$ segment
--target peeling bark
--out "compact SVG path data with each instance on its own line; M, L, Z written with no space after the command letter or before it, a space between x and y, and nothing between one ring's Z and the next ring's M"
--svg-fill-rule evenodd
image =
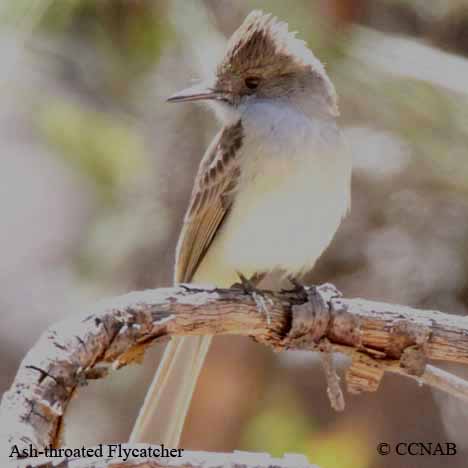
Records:
M327 343L327 352L342 352L352 357L352 365L345 375L349 391L375 391L385 371L402 374L439 388L468 401L468 386L465 381L426 364L427 359L468 364L468 318L401 306L357 299L344 299L332 285L323 285L307 294L302 291L264 292L270 304L268 316L258 312L255 300L246 292L236 289L213 289L182 285L178 287L137 292L99 303L84 316L71 318L50 328L24 358L12 386L3 396L0 408L1 428L0 440L2 453L9 453L14 444L22 449L30 445L40 450L48 445L59 446L59 430L70 398L87 380L105 377L110 368L117 369L140 360L149 346L175 335L235 334L249 336L277 351L292 349L323 351L323 343ZM329 365L327 371L330 376L335 403L340 398L333 370ZM167 466L155 464L148 462L147 466Z

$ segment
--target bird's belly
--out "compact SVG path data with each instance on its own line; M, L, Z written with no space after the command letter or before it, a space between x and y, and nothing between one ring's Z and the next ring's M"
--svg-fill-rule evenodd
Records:
M326 173L313 177L310 172L304 171L285 178L283 174L278 174L281 178L281 183L271 174L263 174L258 176L238 192L233 207L211 247L196 277L203 279L203 271L217 271L217 277L209 280L221 285L228 285L235 281L237 270L248 276L256 273L280 268L291 274L299 274L311 268L317 259L329 244L347 208L348 196L347 189L341 178L334 174L331 181Z

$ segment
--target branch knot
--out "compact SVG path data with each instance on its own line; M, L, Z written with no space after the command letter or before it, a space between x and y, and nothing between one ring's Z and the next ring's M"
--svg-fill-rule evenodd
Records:
M319 287L304 287L307 297L307 302L297 305L292 305L292 321L291 328L287 337L282 341L286 348L291 347L298 349L309 349L317 350L319 342L326 336L331 317L330 312L330 299L340 293L331 285L326 284Z

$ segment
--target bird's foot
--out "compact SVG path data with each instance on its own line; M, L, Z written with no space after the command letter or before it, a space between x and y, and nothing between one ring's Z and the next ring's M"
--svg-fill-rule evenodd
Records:
M304 301L305 301L310 298L309 297L310 293L310 289L312 289L315 287L307 287L296 279L294 276L290 275L287 276L288 281L292 284L293 287L289 289L283 289L282 292L299 294L303 296Z
M268 325L271 325L271 314L270 309L273 304L272 300L265 295L263 291L257 289L257 286L260 282L266 275L263 273L256 273L250 278L245 277L241 272L236 272L240 279L240 283L235 283L232 287L241 289L247 294L251 296L255 303L258 311L266 316Z

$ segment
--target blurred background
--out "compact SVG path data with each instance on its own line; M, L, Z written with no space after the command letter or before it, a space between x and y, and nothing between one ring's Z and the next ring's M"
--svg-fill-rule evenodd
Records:
M354 162L352 210L332 244L307 279L311 282L333 282L348 296L357 296L466 315L468 306L468 1L432 2L421 0L304 0L286 1L214 0L18 0L0 5L0 261L0 392L7 389L24 354L50 323L83 311L100 298L139 289L170 285L176 241L198 163L219 125L202 105L167 105L163 99L202 74L222 52L225 41L253 8L262 8L289 22L325 64L340 96L341 122ZM199 384L182 445L186 449L266 451L279 456L286 452L301 452L322 468L440 467L443 457L382 457L376 453L377 442L457 442L458 455L450 458L452 468L466 466L468 410L452 399L394 375L385 376L378 393L347 397L347 410L339 415L330 408L325 391L325 379L313 355L289 352L277 355L245 338L227 337L216 339ZM153 349L142 365L129 367L79 391L66 424L66 442L68 446L126 440L162 350ZM452 367L462 377L468 373Z

